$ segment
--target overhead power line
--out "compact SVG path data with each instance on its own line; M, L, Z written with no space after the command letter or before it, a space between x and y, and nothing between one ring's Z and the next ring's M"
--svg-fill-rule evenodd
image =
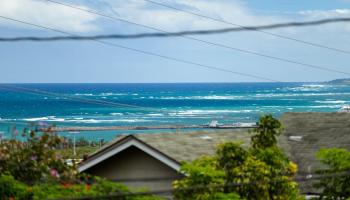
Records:
M33 89L25 87L21 87L12 85L5 84L7 85L1 84L0 85L0 89L2 89L19 92L32 94L41 96L52 97L58 97L66 99L73 101L89 104L101 105L104 106L122 108L120 107L128 108L132 108L145 110L161 112L168 112L169 110L165 111L165 110L149 107L140 106L134 105L108 101L96 99L78 97L66 94L55 93L37 89Z
M338 20L334 18L335 22L331 19L327 19L323 20L306 22L297 22L285 23L275 24L263 26L245 26L218 18L216 18L205 15L199 13L186 10L153 0L144 0L144 1L160 6L168 8L175 10L192 15L199 17L226 24L234 26L239 27L238 29L256 31L265 34L284 39L289 40L307 45L330 50L347 54L350 54L350 51L337 48L328 46L321 44L307 41L275 33L268 32L263 30L281 28L296 26L311 26L337 22L349 22L349 18L339 18L339 21ZM234 27L233 30L235 29Z
M39 96L52 97L56 97L61 98L65 100L68 100L82 103L87 104L99 105L102 106L118 108L128 108L135 109L152 112L157 112L165 114L174 113L180 112L179 111L167 109L166 110L158 108L128 104L103 100L87 98L77 97L73 95L50 92L43 90L29 88L6 84L0 84L0 91L1 89L5 90L10 91L30 94ZM6 121L0 121L0 124L20 124L27 125L34 122L32 122L24 123L26 122ZM227 117L223 117L223 119L232 119L228 117ZM177 126L181 126L183 125L179 125ZM41 120L44 121L46 120Z
M118 192L113 194L97 196L74 197L59 198L61 200L84 200L97 199L118 198L122 198L136 196L160 195L167 194L173 194L177 192L194 192L199 190L208 189L212 189L231 188L250 185L263 185L272 183L285 182L285 179L279 179L274 179L262 181L253 181L236 183L218 184L205 184L207 185L199 184L195 185L184 188L169 189L157 190L146 192ZM341 177L345 175L349 175L349 173L340 173L337 175L324 175L308 178L296 178L289 181L303 182L307 182L312 181L321 180L325 178L334 178ZM53 200L55 199L50 199Z
M348 72L343 71L335 69L332 67L327 67L311 64L305 63L298 61L279 57L265 54L249 50L242 49L234 47L219 43L217 43L189 36L183 36L185 35L181 36L178 37L180 37L191 40L206 44L212 46L214 46L230 50L237 51L243 53L257 56L280 61L310 68L341 74L350 75L350 73ZM115 21L119 21L153 30L159 31L164 33L168 33L170 32L164 30L147 25L142 24L130 21L125 19L119 18L101 13L95 10L86 9L68 4L52 0L42 0L63 6L78 10L107 18Z
M167 109L165 110L152 107L135 105L109 101L96 99L87 98L79 97L73 95L50 92L44 90L40 90L36 88L35 89L26 87L22 87L14 85L8 84L0 84L0 91L1 89L5 90L10 91L30 94L39 96L52 97L56 97L61 98L65 100L67 100L89 104L104 106L108 107L125 108L139 109L140 110L158 112L166 114L179 112L180 111ZM12 121L0 121L0 124L23 124L28 125L29 121L28 123ZM225 117L225 116L221 119L232 119L229 117Z
M294 22L273 24L260 26L250 26L234 28L215 29L203 30L196 30L173 32L169 32L165 33L161 32L149 33L125 34L109 34L103 35L81 36L64 36L42 37L29 36L19 37L0 37L0 42L14 42L29 41L44 42L55 41L76 40L81 41L85 40L98 39L129 39L152 38L159 38L176 37L190 35L206 35L227 33L231 32L250 31L254 31L266 29L270 29L290 27L297 27L312 26L331 23L342 22L350 22L350 18L333 18L329 19L326 19L314 21L300 22ZM339 50L345 53L350 53L350 52L343 50Z
M104 45L120 48L139 53L146 55L162 58L162 59L174 61L180 63L196 66L202 68L214 70L233 74L246 77L272 82L280 82L282 81L275 80L273 79L251 74L235 71L229 69L221 68L216 66L208 65L191 61L173 57L168 56L151 52L125 46L118 44L100 40L94 39L90 40ZM32 26L39 28L48 30L71 36L78 36L78 35L67 32L60 30L44 26L31 23L16 19L3 16L0 16L0 18Z
M325 174L319 174L319 172L317 171L298 171L296 175L300 178L307 177L311 177L308 179L312 179L323 177L329 177L345 175L350 175L350 171L348 170L344 170L341 172L333 172ZM179 176L163 176L165 177L149 178L136 178L116 179L111 179L111 181L118 182L146 182L155 181L170 180L174 180L179 179ZM288 173L282 173L279 175L283 176L287 176L290 174ZM242 178L242 176L234 176L230 178ZM224 177L219 175L218 176L214 176L212 177L218 178L222 178Z

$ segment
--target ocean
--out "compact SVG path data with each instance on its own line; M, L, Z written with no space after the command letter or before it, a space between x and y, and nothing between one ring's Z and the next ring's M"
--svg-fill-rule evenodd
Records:
M11 86L12 90L5 90L0 84L0 132L7 137L11 137L11 133L15 126L19 131L28 123L37 122L53 124L57 126L118 126L169 125L173 124L196 125L206 124L212 120L216 120L224 124L230 124L240 122L256 122L261 115L270 113L277 117L281 116L285 112L334 112L350 102L350 85L333 85L321 83L181 83L167 84L162 84L15 84ZM108 140L121 133L136 133L141 131L95 131L91 132L80 132L78 137L84 137L91 140L103 139ZM59 133L69 137L70 133ZM150 133L155 132L150 129Z

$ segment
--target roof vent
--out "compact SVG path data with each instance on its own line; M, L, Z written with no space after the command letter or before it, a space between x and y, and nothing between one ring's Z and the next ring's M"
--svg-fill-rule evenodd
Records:
M302 140L303 136L289 136L289 140L294 141L300 142Z
M209 136L208 136L200 136L200 138L204 140L209 140L213 138Z

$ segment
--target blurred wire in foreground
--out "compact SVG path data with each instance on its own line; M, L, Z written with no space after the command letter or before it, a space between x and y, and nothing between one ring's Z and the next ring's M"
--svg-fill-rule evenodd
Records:
M252 31L272 29L292 27L298 27L313 26L333 23L346 22L350 22L350 18L329 18L331 19L326 19L314 21L298 22L280 23L258 26L246 26L230 28L219 29L205 30L195 30L175 32L161 32L149 33L127 34L112 34L104 35L82 36L64 36L42 37L1 37L0 42L16 42L25 41L46 42L53 41L74 40L81 41L85 40L104 39L130 39L153 38L157 38L176 37L190 35L201 35L220 34L233 32L248 31Z
M178 189L170 189L158 190L147 192L132 192L122 193L124 192L107 195L101 196L91 196L85 197L69 198L69 197L61 199L53 199L56 200L81 200L102 199L118 199L124 197L138 196L153 195L162 195L171 194L175 192L188 191L194 191L199 189L218 188L236 187L240 186L249 185L258 185L263 184L280 182L286 180L280 180L274 179L276 180L264 181L259 181L251 182L239 183L223 184L201 185L190 187ZM316 180L320 180L326 178L342 177L342 176L346 175L350 175L350 171L345 171L347 172L332 174L334 175L319 175L311 177L300 178L296 178L291 181L304 182Z

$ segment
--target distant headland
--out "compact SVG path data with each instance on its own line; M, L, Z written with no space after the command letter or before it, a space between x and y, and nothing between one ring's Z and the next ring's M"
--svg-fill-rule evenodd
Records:
M341 85L339 84L344 85L350 85L350 78L345 78L343 79L337 79L325 82L325 83L330 84L334 84Z

